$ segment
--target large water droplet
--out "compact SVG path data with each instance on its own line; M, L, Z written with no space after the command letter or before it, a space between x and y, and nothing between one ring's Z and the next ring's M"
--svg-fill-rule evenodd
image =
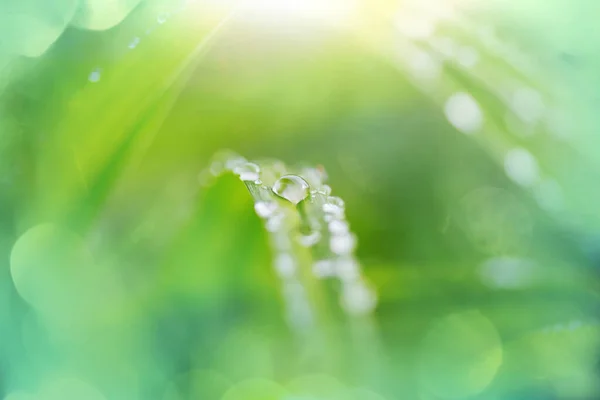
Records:
M238 175L242 181L258 181L260 172L260 167L256 164L252 163L245 163L235 167L234 173Z
M285 175L278 180L274 185L272 190L276 195L285 199L296 205L303 200L309 195L310 186L305 180L298 176L294 175Z

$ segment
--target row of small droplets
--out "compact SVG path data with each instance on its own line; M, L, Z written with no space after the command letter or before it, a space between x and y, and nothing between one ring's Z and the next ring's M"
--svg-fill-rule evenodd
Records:
M353 315L364 315L369 313L376 307L376 295L363 278L360 265L354 254L357 243L355 235L351 232L350 227L345 215L345 203L341 198L330 195L331 191L328 185L322 185L319 189L311 192L309 204L313 216L321 226L320 234L323 240L314 244L312 250L314 262L313 267L313 272L316 277L322 279L333 278L338 279L341 285L341 295L340 302L345 311Z
M323 168L315 168L305 167L298 170L298 174L284 174L274 183L272 190L276 195L287 200L296 206L302 219L300 233L295 240L302 246L310 249L314 262L312 268L313 275L320 279L337 278L341 285L341 293L340 302L343 309L351 315L362 315L370 313L376 305L376 294L366 283L362 277L360 265L353 254L357 243L356 237L351 231L345 216L345 204L342 199L331 195L331 189L325 182L327 177Z
M249 162L238 154L230 151L221 151L214 156L209 168L201 173L199 178L202 185L209 186L215 178L227 173L232 173L238 176L245 184L254 200L256 213L261 218L268 233L271 247L273 251L273 265L276 273L282 283L282 290L288 323L297 330L305 331L314 325L314 313L310 305L307 292L300 279L297 264L297 259L294 255L292 234L293 220L289 210L279 206L270 187L261 180L261 169L257 164ZM281 174L285 167L280 163L272 164L272 174ZM275 177L267 177L268 180L273 181Z
M313 259L312 274L319 279L337 278L341 285L340 303L343 309L351 315L364 315L370 313L376 305L376 295L362 277L360 265L353 254L356 246L356 240L345 217L345 204L340 198L331 196L331 188L325 184L326 174L322 168L304 168L292 172L280 161L261 161L262 169L258 164L250 162L232 152L224 152L215 156L209 170L201 173L201 181L206 184L219 175L226 172L233 172L245 183L254 199L256 213L264 220L265 228L269 233L272 247L275 251L274 266L284 285L284 294L288 308L290 319L295 326L311 325L313 317L305 291L298 277L298 261L292 248L298 245L310 249ZM276 197L282 198L293 204L301 217L300 232L295 232L288 220L293 219L287 208L279 207Z

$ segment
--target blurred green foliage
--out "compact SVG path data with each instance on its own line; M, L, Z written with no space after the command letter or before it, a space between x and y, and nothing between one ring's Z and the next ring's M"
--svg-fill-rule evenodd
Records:
M497 26L502 40L518 43L537 61L538 76L524 76L478 42L468 24L440 26L447 36L478 45L483 69L469 72L447 61L440 83L428 93L393 61L398 39L391 16L397 4L391 1L360 2L361 12L340 26L259 15L204 1L185 7L165 1L0 1L0 333L0 394L5 400L106 399L218 399L231 400L278 399L597 399L599 346L598 229L600 225L596 122L595 32L585 33L593 20L594 2L498 2L473 9L464 19ZM271 267L272 249L244 184L227 176L202 190L197 176L220 148L232 148L250 158L273 157L291 163L324 164L335 193L346 201L348 218L360 240L358 256L381 299L373 318L375 333L324 302L318 330L301 336L286 325L278 279ZM511 126L504 117L508 108L497 91L506 76L556 98L569 118L570 141L556 140L543 126L530 136L525 125ZM558 182L563 198L558 212L542 208L535 192L514 183L503 164L506 150L525 147L538 161L540 170ZM459 90L473 94L490 124L479 135L464 135L447 122L442 97ZM418 48L431 49L432 43L416 41Z

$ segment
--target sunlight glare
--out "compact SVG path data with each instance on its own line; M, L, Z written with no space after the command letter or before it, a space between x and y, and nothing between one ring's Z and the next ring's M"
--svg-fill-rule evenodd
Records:
M244 7L252 16L275 21L304 20L308 19L319 20L324 20L330 22L337 22L348 18L356 8L357 0L247 0Z

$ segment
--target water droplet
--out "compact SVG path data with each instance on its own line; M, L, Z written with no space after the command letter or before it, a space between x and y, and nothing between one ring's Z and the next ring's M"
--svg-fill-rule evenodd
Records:
M306 247L311 247L318 243L321 238L321 233L318 231L314 231L307 235L300 235L298 238L299 243L303 246Z
M286 234L282 234L276 233L278 234L274 234L270 235L271 244L275 250L284 251L288 251L293 248L292 247L292 243L288 235Z
M133 49L137 47L141 40L139 37L134 37L130 43L129 43L128 47L131 49Z
M342 218L344 214L345 203L341 198L333 196L327 197L327 202L322 206L322 210L331 217L332 216L339 218Z
M459 92L452 95L447 101L444 109L446 117L450 123L457 129L463 133L470 134L480 130L483 124L483 115L479 105L475 99L470 94L462 92Z
M157 17L157 21L159 24L163 24L167 21L168 15L166 14L162 14Z
M238 167L246 163L247 163L247 161L244 157L238 156L232 156L232 157L226 160L224 165L226 169L233 171Z
M282 212L278 212L280 213L275 213L270 216L267 221L265 225L265 228L270 232L275 232L279 231L283 224L285 216Z
M329 229L332 234L337 235L343 235L348 233L349 231L349 225L346 221L340 220L332 220L329 224Z
M347 258L342 258L336 262L336 270L337 276L341 279L345 281L352 281L356 280L360 278L360 267L358 263L355 259L349 257Z
M100 81L101 77L101 71L98 67L97 69L95 69L89 74L88 78L89 82L96 83Z
M227 170L233 171L236 167L241 165L247 162L247 160L236 153L232 151L228 150L223 150L214 155L211 161L210 170L215 176L217 176L223 173Z
M234 173L238 175L242 181L251 181L256 182L259 178L260 171L260 167L256 164L250 162L239 165L234 168Z
M232 151L228 150L221 150L212 157L210 167L210 172L216 176L220 175L229 169L234 169L229 167L233 159L234 160L239 161L239 164L243 164L247 161L242 157Z
M315 168L321 176L321 180L324 184L328 179L328 174L324 166L320 164L318 165Z
M317 192L326 196L330 196L332 190L330 186L325 184L326 185L322 185Z
M364 315L370 313L375 308L377 301L374 292L367 287L365 284L359 281L351 284L344 285L341 301L343 308L349 313L355 315Z
M355 249L356 245L356 238L350 234L335 236L331 237L330 242L330 247L332 252L336 254L343 255L349 254Z
M539 179L539 168L536 159L528 150L521 148L516 148L509 151L506 155L504 161L505 172L509 178L519 185L525 187L529 187L535 184Z
M296 205L303 200L309 195L310 186L305 180L298 176L294 175L284 175L274 185L272 191L278 196L287 200L293 204Z
M323 169L306 167L301 169L301 173L302 177L307 181L309 185L316 188L321 187L326 179L326 176Z
M284 253L278 255L275 261L275 266L278 273L282 278L290 278L294 276L296 267L293 258L290 254Z
M325 278L330 277L335 275L335 265L333 261L329 260L319 260L313 264L313 273L316 277L321 278Z
M269 218L276 211L278 207L276 202L272 201L263 201L255 203L255 210L258 216L262 218Z

